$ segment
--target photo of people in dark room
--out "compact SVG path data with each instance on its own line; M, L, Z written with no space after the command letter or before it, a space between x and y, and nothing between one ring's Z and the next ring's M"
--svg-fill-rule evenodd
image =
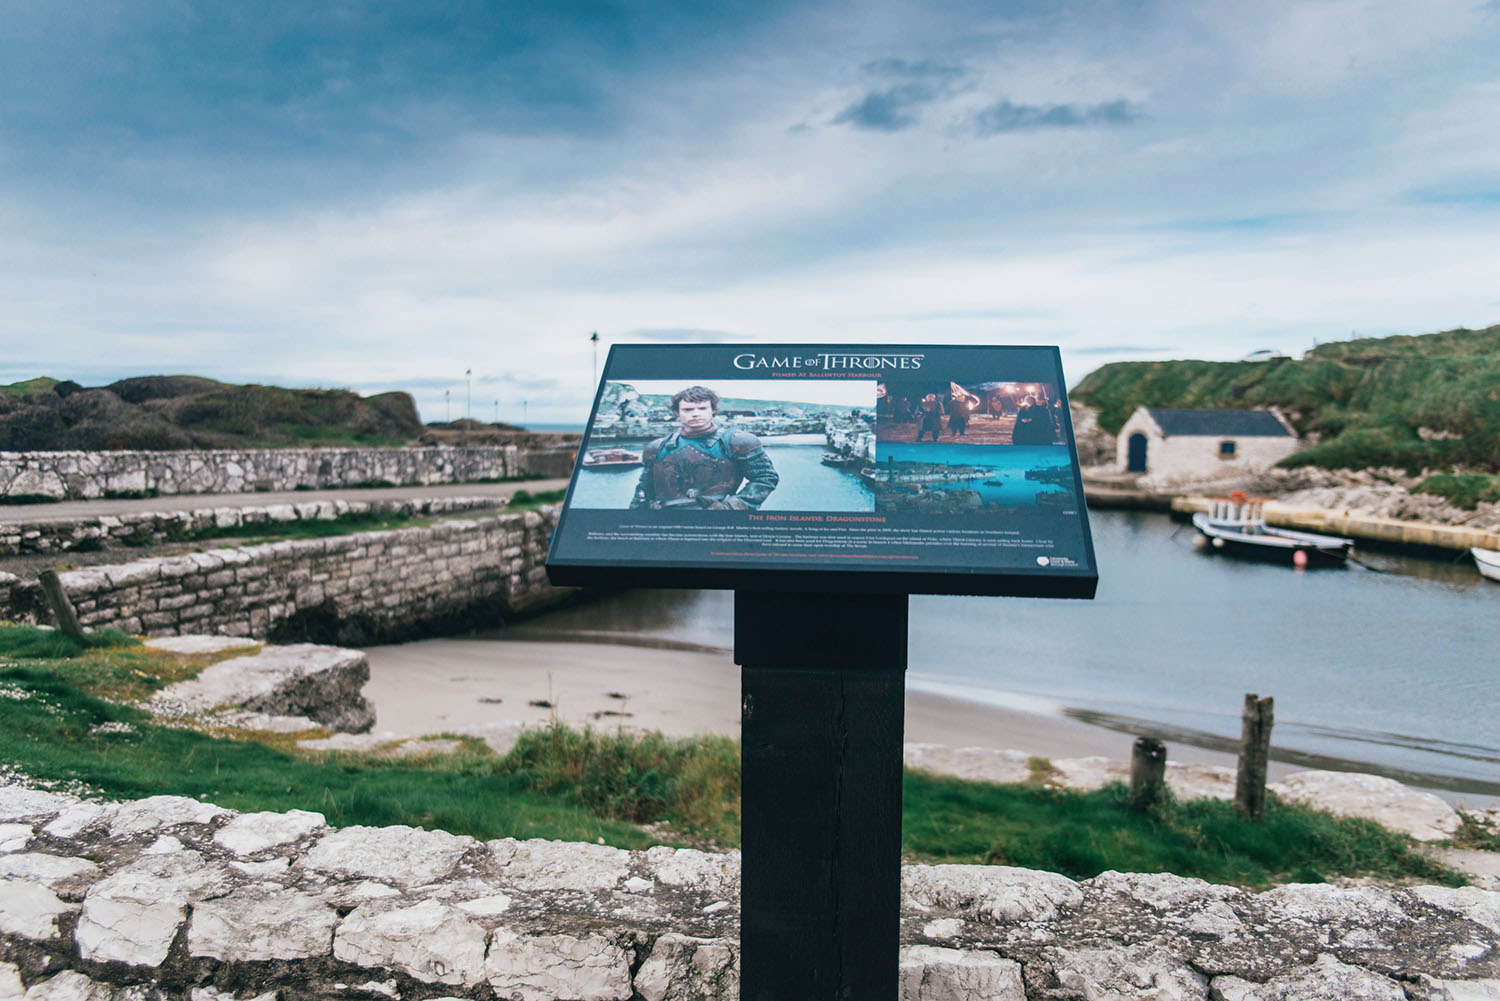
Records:
M1067 425L1063 399L1053 384L1042 382L986 381L962 385L953 381L911 380L891 380L877 385L876 433L878 442L908 443L935 442L984 445L1041 445L1064 444Z

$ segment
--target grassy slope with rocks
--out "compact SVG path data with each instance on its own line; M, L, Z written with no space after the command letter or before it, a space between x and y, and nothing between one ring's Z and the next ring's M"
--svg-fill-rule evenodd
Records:
M1461 329L1426 335L1362 339L1318 345L1299 360L1248 362L1167 361L1111 363L1087 375L1070 394L1073 400L1096 407L1100 425L1115 434L1137 406L1169 408L1280 407L1311 446L1281 463L1289 467L1309 465L1330 469L1404 468L1410 472L1458 467L1479 478L1431 487L1433 491L1470 497L1500 491L1500 382L1500 324L1481 330Z
M142 376L92 388L42 377L0 387L0 451L105 450L164 450L198 448L252 448L310 446L392 446L413 442L422 432L414 402L408 394L397 392L364 397L343 389L293 389L256 385L231 385L197 376Z
M553 838L638 848L660 841L732 848L739 841L740 759L738 742L712 735L676 740L653 734L579 732L560 724L524 735L507 755L498 755L478 740L460 737L459 749L409 757L371 752L298 751L296 741L322 732L289 735L196 730L160 724L130 705L170 682L191 676L217 657L181 655L146 649L128 637L104 633L83 644L41 629L0 625L0 759L35 782L121 800L166 793L191 796L243 811L304 809L322 812L334 826L407 824L481 837ZM1241 820L1226 802L1169 803L1151 814L1130 810L1122 787L1082 793L1048 787L1043 766L1032 782L1004 786L909 772L904 783L903 844L907 857L924 861L1008 864L1050 869L1080 879L1108 870L1166 872L1249 886L1360 876L1461 882L1461 877L1419 854L1411 840L1364 821L1273 802L1264 826Z

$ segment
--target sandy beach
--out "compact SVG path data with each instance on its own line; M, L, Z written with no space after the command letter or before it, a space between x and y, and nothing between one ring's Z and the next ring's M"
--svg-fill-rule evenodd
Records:
M674 737L705 733L739 736L740 673L729 652L710 648L679 649L600 643L458 638L367 648L372 678L363 691L378 711L375 733L392 739L450 732L503 737L553 718L608 729L659 730ZM1100 755L1119 761L1129 760L1132 736L1074 720L907 690L905 734L906 742L1016 750L1055 759ZM1234 767L1233 755L1184 745L1170 745L1169 754L1174 761ZM1272 779L1298 769L1273 762Z

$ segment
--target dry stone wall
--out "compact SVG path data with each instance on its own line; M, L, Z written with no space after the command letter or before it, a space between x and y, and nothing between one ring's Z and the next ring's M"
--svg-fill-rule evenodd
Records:
M407 827L331 829L319 813L238 813L180 796L107 804L10 784L0 789L0 998L130 1001L477 999L531 1001L734 1001L738 996L739 855L660 847L632 852L593 844L477 839ZM1290 885L1260 893L1164 874L1106 873L1082 883L1051 873L999 866L905 865L901 907L900 998L907 1001L1340 1001L1348 998L1432 1001L1495 997L1500 990L1500 894L1471 888Z
M331 520L366 514L425 517L504 507L508 500L495 496L477 496L365 502L340 499L276 505L226 506L179 511L142 511L70 521L4 523L0 507L0 556L86 551L161 544L220 530L298 521Z
M214 550L69 571L59 575L85 629L112 628L139 635L219 634L285 641L307 639L353 645L423 634L500 620L564 598L573 591L551 587L543 566L557 512L550 509L442 522L423 527ZM12 580L0 617L21 621L49 621L37 583ZM0 596L8 582L0 576Z
M65 500L98 498L113 495L244 493L349 487L374 484L417 485L470 482L523 475L522 455L515 445L463 447L345 448L169 451L51 452L0 452L0 497L37 496Z

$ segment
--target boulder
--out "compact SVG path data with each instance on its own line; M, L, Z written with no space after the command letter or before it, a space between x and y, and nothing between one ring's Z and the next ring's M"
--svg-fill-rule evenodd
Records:
M1268 786L1269 791L1290 802L1298 802L1342 816L1361 817L1372 820L1390 829L1406 833L1419 840L1430 841L1449 839L1458 829L1461 822L1455 810L1437 796L1411 789L1392 779L1368 774L1322 771L1305 771L1291 774L1281 781Z
M353 650L309 644L268 647L253 655L221 661L203 670L196 678L170 685L154 694L144 705L155 714L173 716L208 714L221 707L232 706L272 716L303 716L336 730L358 733L369 729L375 721L373 709L359 692L370 677L364 653Z

